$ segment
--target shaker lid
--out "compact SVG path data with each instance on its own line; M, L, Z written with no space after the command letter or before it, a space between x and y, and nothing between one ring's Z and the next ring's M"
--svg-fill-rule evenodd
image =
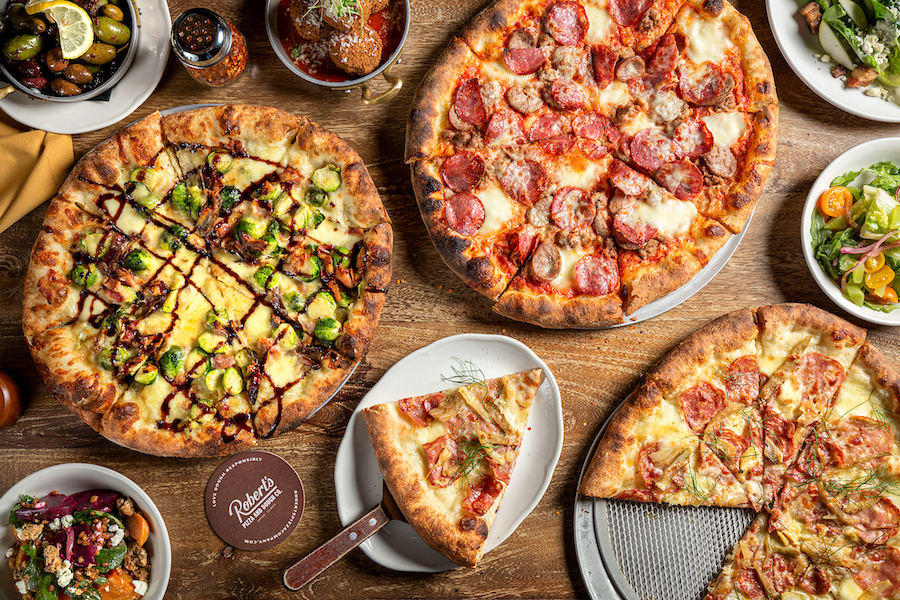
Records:
M205 8L194 8L181 13L173 23L172 34L172 45L181 60L197 67L211 66L223 58L231 46L231 30L226 20L214 12Z

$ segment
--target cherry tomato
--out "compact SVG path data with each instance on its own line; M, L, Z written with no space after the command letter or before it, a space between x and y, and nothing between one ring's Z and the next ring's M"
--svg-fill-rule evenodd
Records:
M873 295L872 296L876 301L882 304L889 304L898 303L900 300L896 291L891 287L886 287L885 290L884 295L880 297Z
M889 266L884 265L877 271L873 273L866 273L864 282L867 288L871 290L876 290L889 284L895 279L895 273Z
M853 197L850 191L844 186L836 186L828 189L821 194L818 204L819 210L825 215L832 217L837 217L843 215L852 205L853 201Z
M883 267L885 263L885 258L883 254L880 253L866 260L864 264L864 269L866 273L875 273Z

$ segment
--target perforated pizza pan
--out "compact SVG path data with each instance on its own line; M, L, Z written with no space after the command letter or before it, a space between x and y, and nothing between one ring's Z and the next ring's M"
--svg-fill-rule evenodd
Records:
M599 499L576 495L574 526L577 560L588 592L593 600L703 600L709 582L717 575L726 557L755 516L752 510L703 507L684 507L624 501ZM609 418L595 439L583 466L579 483L609 423Z

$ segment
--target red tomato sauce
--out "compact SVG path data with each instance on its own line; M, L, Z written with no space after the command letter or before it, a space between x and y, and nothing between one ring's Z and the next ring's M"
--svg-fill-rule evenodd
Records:
M360 78L344 72L335 65L329 56L327 39L311 42L300 37L292 25L289 13L291 0L281 0L277 19L279 40L290 59L299 69L316 79L329 82L342 82ZM405 26L405 18L401 1L395 0L385 9L370 16L367 22L378 34L382 42L382 52L379 67L383 65L399 46Z

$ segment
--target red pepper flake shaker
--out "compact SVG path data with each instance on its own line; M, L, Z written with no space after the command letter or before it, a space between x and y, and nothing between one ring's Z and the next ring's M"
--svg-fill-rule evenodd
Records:
M220 87L231 83L237 79L246 68L248 55L245 39L235 27L220 15L208 9L202 8L188 9L177 17L173 24L171 42L176 55L192 77L199 82L212 87Z

